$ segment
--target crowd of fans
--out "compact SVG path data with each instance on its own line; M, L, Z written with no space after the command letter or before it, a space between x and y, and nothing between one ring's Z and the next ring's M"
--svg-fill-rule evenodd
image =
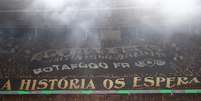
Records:
M40 29L31 29L27 30L21 29L15 29L18 31L9 31L12 29L0 29L0 78L14 78L18 77L27 78L34 76L30 67L30 59L33 54L34 53L47 50L49 49L70 48L74 47L73 42L67 41L72 37L68 37L71 35L67 32L54 33L50 31L44 32L46 31L40 31ZM200 63L201 58L200 54L201 50L201 34L185 33L175 33L167 37L166 35L161 34L157 34L149 35L149 33L133 33L133 36L127 36L127 34L122 31L122 36L121 40L100 40L96 42L99 42L97 46L90 46L91 44L90 39L82 39L85 41L80 42L80 45L75 47L90 47L88 48L95 47L103 48L108 47L122 47L136 45L140 46L141 45L152 45L156 46L160 48L169 54L174 58L167 59L172 61L172 63L168 68L174 72L161 73L147 74L150 75L155 75L168 76L172 75L177 76L200 76L201 72L201 61ZM48 77L52 74L46 74L42 77ZM142 75L148 75L143 73L142 73ZM35 77L40 77L39 75ZM73 40L76 41L76 39Z

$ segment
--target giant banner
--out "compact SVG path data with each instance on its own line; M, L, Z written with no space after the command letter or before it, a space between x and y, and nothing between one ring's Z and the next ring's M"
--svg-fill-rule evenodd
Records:
M66 91L73 90L89 90L100 91L104 90L105 92L113 90L158 90L162 89L177 90L193 89L197 90L201 88L201 80L200 75L201 71L200 66L200 52L199 43L195 43L188 41L190 45L177 43L176 42L158 43L145 42L129 44L119 45L111 47L86 47L82 48L68 47L48 47L37 45L33 42L25 43L8 43L9 47L1 50L1 66L0 70L1 74L0 85L0 92L11 91L39 91L50 90L48 91L62 90Z

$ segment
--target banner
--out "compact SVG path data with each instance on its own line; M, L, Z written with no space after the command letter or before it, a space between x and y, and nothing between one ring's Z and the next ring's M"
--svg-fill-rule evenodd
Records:
M174 44L162 45L148 43L146 44L141 44L125 45L118 47L111 47L89 48L71 48L67 47L57 48L35 48L31 46L32 48L25 47L24 49L20 49L18 52L14 52L14 50L9 53L3 52L0 57L1 61L0 76L0 94L3 94L7 91L55 91L59 90L70 91L84 90L103 91L107 92L117 90L159 90L163 89L172 90L186 90L184 89L199 90L201 87L201 76L200 61L199 63L200 57L199 58L200 51L196 48L189 48L178 46ZM191 49L195 49L192 54L187 54Z
M93 78L76 78L48 79L27 79L11 80L9 79L5 80L1 80L0 85L1 90L0 91L5 91L5 90L9 91L13 90L15 91L19 90L26 91L55 90L134 90L138 89L151 90L156 89L154 90L161 89L175 89L195 88L200 87L201 81L200 82L201 79L196 77L136 77L130 78L126 77L104 78L97 77Z

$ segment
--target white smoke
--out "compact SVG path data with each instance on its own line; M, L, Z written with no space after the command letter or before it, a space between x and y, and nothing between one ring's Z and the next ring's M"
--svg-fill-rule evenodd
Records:
M109 0L104 0L106 1L100 0L34 0L31 5L29 5L27 9L32 11L41 12L37 17L39 18L43 18L45 20L42 22L48 25L52 24L55 25L64 25L71 28L72 29L71 33L72 41L71 41L74 45L78 47L83 43L85 43L82 41L93 41L89 44L92 44L96 46L100 46L100 43L98 39L99 35L98 33L94 33L93 34L92 29L94 30L94 27L101 25L105 20L107 18L111 15L111 9L110 11L111 4ZM33 21L33 25L35 23L37 26L36 22ZM108 10L103 10L103 9L107 9ZM94 31L96 32L98 32L99 31Z
M100 26L108 27L103 24L111 23L111 22L108 22L109 17L113 17L119 19L123 19L128 26L134 26L139 28L136 30L141 30L148 34L152 32L153 33L157 32L163 34L175 33L175 31L184 31L188 30L189 26L197 24L196 26L200 26L200 22L195 18L200 18L200 9L201 11L199 0L131 0L115 1L120 4L115 4L115 2L111 0L33 0L32 4L27 6L27 9L32 11L41 12L41 13L37 15L36 14L37 18L43 18L39 23L43 23L49 25L64 25L72 29L70 38L70 42L76 47L80 47L84 43L87 41L90 43L90 46L100 47L101 43L100 42L99 31L96 29ZM125 22L118 20L114 20L112 18L112 24L120 24ZM33 20L32 23L34 25L38 23ZM119 16L115 16L116 13ZM135 33L134 31L130 33Z
M165 33L170 33L170 34L179 32L183 33L190 33L193 27L190 27L196 25L200 26L200 22L196 19L201 16L200 10L201 12L200 0L133 0L135 1L130 0L128 0L134 4L136 8L134 8L140 12L137 18L139 22L140 21L142 25L142 27L140 28L146 27L150 29L162 31L158 33L164 34Z

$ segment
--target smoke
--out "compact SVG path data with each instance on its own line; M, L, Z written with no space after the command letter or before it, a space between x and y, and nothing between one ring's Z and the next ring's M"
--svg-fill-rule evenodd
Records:
M67 32L69 34L66 38L66 43L72 43L73 47L81 47L85 46L90 47L101 47L100 29L97 29L102 26L106 27L110 24L120 24L120 28L124 24L132 27L136 27L137 31L135 32L132 31L133 34L140 33L144 33L148 34L153 33L159 33L162 35L170 35L178 32L185 33L189 33L194 28L200 29L201 22L197 20L201 16L200 11L200 0L134 0L116 1L117 5L113 0L50 0L34 0L31 4L27 6L27 9L36 12L41 12L36 14L36 20L33 18L32 22L33 26L37 26L39 24L44 24L48 26L52 26L63 25L72 30ZM108 19L111 20L111 16L113 22L109 22Z
M142 30L149 29L149 30L153 30L155 31L146 32L148 35L148 33L156 31L157 32L166 35L171 35L177 33L193 33L192 31L199 27L201 24L201 22L197 20L201 15L200 10L201 12L201 8L200 0L136 0L132 3L136 5L136 8L134 8L140 12L137 14L137 18L141 25L140 28L142 28ZM129 0L131 1L133 0Z
M100 47L100 40L98 30L94 31L96 27L101 26L107 20L104 20L110 16L111 16L111 9L110 11L111 4L109 0L104 0L106 1L100 0L34 0L27 8L27 9L32 11L39 12L36 19L41 19L39 23L41 23L52 26L63 25L67 26L67 28L71 29L71 33L67 33L69 34L67 38L68 39L70 39L70 42L73 43L74 47L81 47L83 43L86 43L86 41L91 41L89 46L96 47ZM37 21L36 23L34 19L32 22L33 25L38 26ZM106 10L101 10L103 9L108 9Z

